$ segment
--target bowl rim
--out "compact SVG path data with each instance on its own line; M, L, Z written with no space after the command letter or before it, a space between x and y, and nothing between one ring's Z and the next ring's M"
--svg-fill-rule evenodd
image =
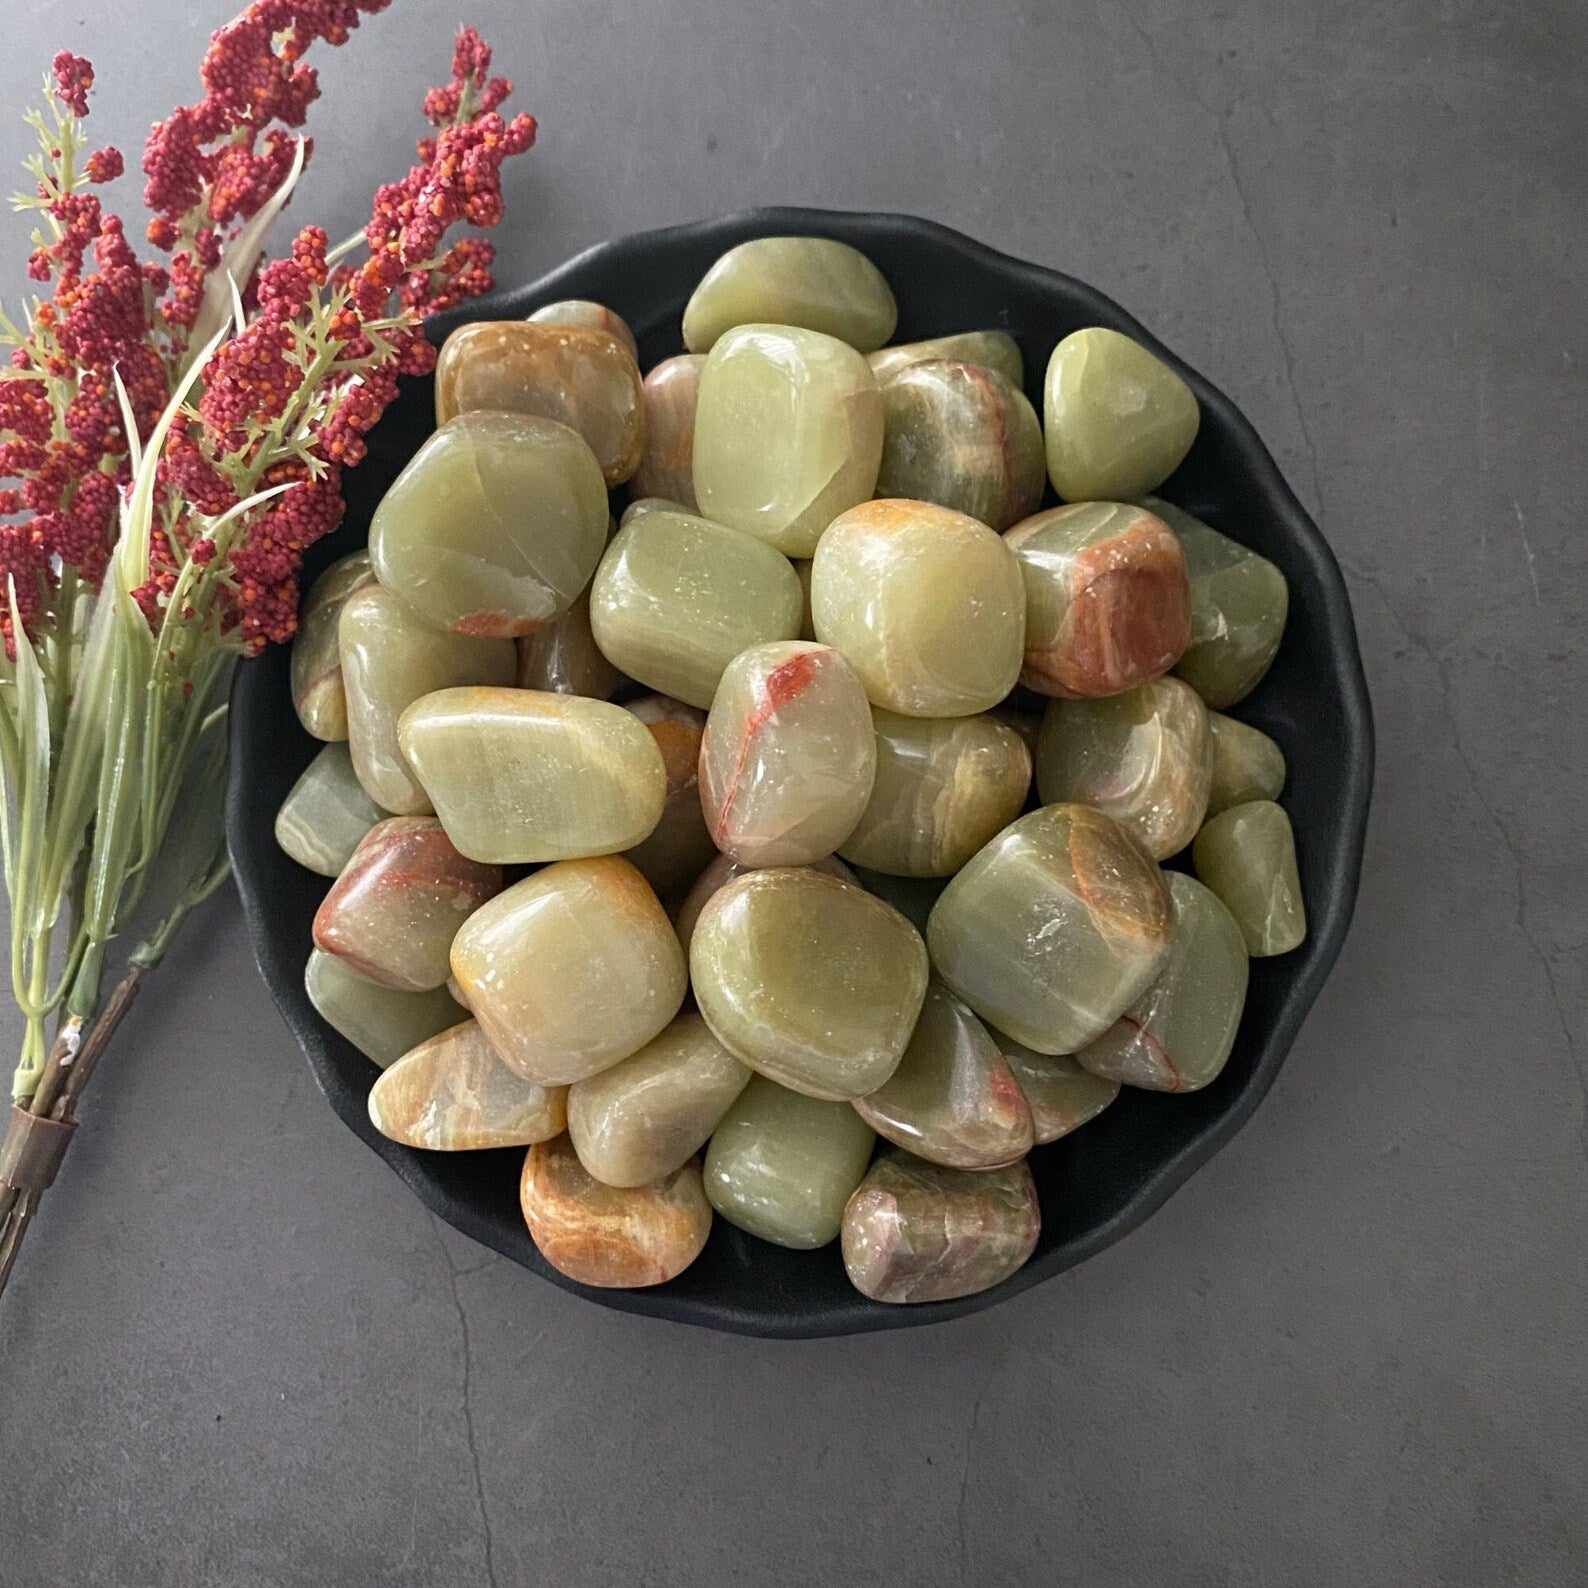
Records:
M525 305L573 295L561 289L591 272L673 243L732 245L753 236L840 235L858 224L870 235L930 241L963 258L1050 291L1057 284L1095 323L1124 331L1175 369L1224 426L1257 488L1320 584L1328 662L1337 675L1347 771L1339 839L1332 848L1323 898L1309 901L1309 958L1288 987L1252 1071L1229 1105L1177 1150L1155 1161L1122 1205L1084 1231L1034 1258L993 1290L945 1301L898 1307L865 1300L819 1314L754 1312L662 1289L601 1290L572 1281L540 1260L532 1270L565 1290L615 1309L755 1337L781 1339L825 1338L946 1321L994 1306L1094 1256L1141 1225L1248 1121L1269 1090L1344 943L1356 902L1376 759L1372 710L1347 587L1336 557L1253 427L1234 402L1103 292L1064 272L1012 256L935 221L900 213L775 206L757 207L622 236L592 245L534 281L455 308L426 324L432 342L467 320L521 314ZM279 1010L303 1051L321 1089L343 1122L393 1169L427 1209L461 1232L522 1265L523 1253L507 1248L491 1225L421 1171L419 1153L381 1135L369 1120L365 1094L355 1095L327 1057L328 1032L302 991L302 961L291 963L272 929L264 879L243 836L259 818L250 810L251 768L267 747L234 731L263 685L265 658L242 663L233 682L227 824L230 855L257 964ZM638 339L664 322L665 318L632 326Z

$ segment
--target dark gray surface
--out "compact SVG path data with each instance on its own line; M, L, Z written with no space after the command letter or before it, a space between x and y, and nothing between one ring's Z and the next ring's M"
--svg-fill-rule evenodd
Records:
M544 125L542 144L515 174L500 273L529 276L604 235L775 200L916 211L1097 282L1227 390L1255 421L1347 565L1379 721L1377 806L1355 932L1272 1095L1242 1135L1142 1230L1095 1261L993 1312L924 1332L792 1346L715 1336L592 1309L444 1233L329 1114L252 971L236 910L219 902L187 933L95 1084L85 1126L0 1312L0 1584L51 1584L923 1584L1571 1583L1588 1564L1584 866L1585 393L1581 261L1588 247L1588 18L1574 0L1397 7L1138 0L1134 5L572 4L469 6ZM443 64L455 8L402 0L331 61L301 214L349 231L373 182L400 163L420 88ZM12 107L63 42L100 61L104 132L132 153L145 123L194 89L197 52L219 13L186 0L97 9L12 0L0 81ZM22 225L5 218L6 296L21 289Z

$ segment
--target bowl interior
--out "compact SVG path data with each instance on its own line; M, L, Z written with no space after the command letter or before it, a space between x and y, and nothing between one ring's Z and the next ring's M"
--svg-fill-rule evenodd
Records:
M702 1257L671 1284L642 1291L597 1291L565 1280L540 1259L517 1209L520 1150L459 1154L422 1153L384 1139L369 1124L365 1101L377 1069L316 1016L302 987L313 913L327 885L279 852L271 830L278 804L319 746L299 727L289 699L287 648L278 647L239 668L233 699L229 832L232 856L261 970L334 1109L435 1211L459 1229L558 1284L612 1307L764 1336L808 1337L913 1325L981 1309L1065 1269L1116 1240L1148 1215L1240 1126L1267 1090L1341 946L1355 898L1372 772L1372 720L1347 596L1336 561L1252 429L1231 402L1095 289L1056 272L1001 255L943 227L909 217L774 208L625 238L593 249L543 279L438 322L437 339L461 319L521 317L543 303L574 296L607 302L634 327L645 368L681 349L680 315L692 287L722 250L753 236L795 232L835 236L864 250L889 278L900 305L898 341L995 326L1012 332L1025 354L1027 394L1041 411L1041 379L1054 342L1076 328L1105 324L1134 336L1176 366L1199 395L1204 421L1190 456L1160 493L1276 562L1291 584L1288 629L1271 673L1235 713L1267 731L1283 746L1290 770L1283 802L1292 817L1311 932L1298 952L1253 962L1248 1000L1233 1054L1219 1078L1202 1092L1175 1097L1129 1089L1093 1123L1031 1155L1042 1208L1042 1234L1032 1261L1000 1288L961 1300L905 1308L872 1303L850 1287L836 1247L796 1253L751 1238L719 1219ZM305 578L364 543L373 506L433 426L431 382L412 381L372 436L369 460L347 477L348 516L337 534L312 549Z

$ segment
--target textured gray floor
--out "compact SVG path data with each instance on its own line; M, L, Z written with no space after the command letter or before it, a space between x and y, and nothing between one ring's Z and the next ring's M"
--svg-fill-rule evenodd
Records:
M524 277L607 235L761 201L914 210L1094 280L1243 404L1347 564L1381 735L1376 811L1355 931L1273 1094L1244 1133L1142 1230L1092 1263L987 1315L920 1333L796 1346L723 1338L592 1309L444 1233L326 1109L259 985L230 902L213 906L133 1016L0 1315L0 1584L35 1585L778 1584L1569 1584L1588 1571L1588 1167L1585 1163L1584 648L1588 199L1588 20L1578 0L1083 5L824 0L471 0L545 134L514 178L502 273ZM349 231L374 181L401 163L419 91L443 62L457 7L402 0L332 61L302 213ZM9 111L62 42L101 62L105 132L132 151L149 119L193 93L196 57L219 3L135 0L119 8L9 0L0 88ZM7 295L22 288L20 224L2 222Z

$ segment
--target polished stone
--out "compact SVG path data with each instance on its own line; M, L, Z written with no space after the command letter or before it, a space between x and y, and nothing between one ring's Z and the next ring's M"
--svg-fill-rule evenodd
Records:
M943 360L963 361L994 370L1017 388L1022 388L1024 379L1023 359L1018 345L1009 333L999 330L960 333L882 348L868 355L868 362L880 385L912 365Z
M999 1169L969 1172L931 1164L897 1149L879 1158L849 1201L842 1220L842 1251L846 1270L855 1288L876 1301L903 1304L946 1300L982 1292L1006 1280L1030 1258L1040 1232L1040 1210L1031 1171L1023 1162Z
M316 579L304 601L291 647L290 686L294 707L305 730L316 738L330 742L347 740L348 735L347 714L338 641L339 616L348 596L375 578L367 552L362 550L334 562Z
M693 477L693 454L696 413L701 375L707 359L701 354L684 354L662 361L643 378L644 444L640 463L629 483L630 495L637 500L652 497L668 499L691 513L699 510Z
M381 986L361 976L336 957L313 948L305 966L305 987L309 1000L321 1018L375 1064L384 1069L425 1040L458 1023L468 1013L455 1002L444 987L423 992L408 992Z
M623 681L623 674L604 657L595 642L590 619L588 592L581 593L564 613L517 640L518 662L517 685L523 689L578 695L601 700L609 699Z
M1277 800L1285 785L1287 768L1283 752L1275 741L1260 730L1213 710L1209 715L1210 784L1207 814L1209 818L1234 805L1259 800Z
M1237 921L1253 958L1286 953L1300 945L1306 937L1306 914L1298 870L1294 834L1287 813L1274 801L1257 800L1230 807L1208 821L1193 844L1193 861L1198 876L1220 898Z
M554 302L534 311L526 317L529 322L584 326L605 332L617 338L633 361L638 362L638 349L632 330L624 319L608 306L591 300L569 299Z
M947 883L948 878L908 877L870 870L857 865L853 876L865 889L894 908L924 936L931 912Z
M1093 1119L1119 1095L1121 1083L1094 1074L1082 1067L1073 1055L1042 1055L1002 1033L992 1033L1030 1108L1037 1146L1059 1139Z
M818 639L845 652L858 673L873 704L910 717L958 717L985 710L1006 696L1019 676L1025 627L1025 598L1020 567L1008 546L983 523L951 510L922 502L879 500L856 506L833 521L818 546L812 570L812 610Z
M696 510L686 506L680 501L660 496L637 496L631 500L625 508L619 523L619 527L625 527L632 521L650 512L662 510L693 515Z
M699 709L662 695L653 695L626 702L624 708L636 716L651 734L663 759L666 777L663 811L651 833L625 853L659 895L669 896L693 880L716 854L701 805L699 782L700 749L707 717Z
M1047 805L1018 819L983 848L950 882L933 909L926 934L934 967L943 980L988 1023L1042 1053L1071 1053L1111 1025L1153 980L1167 959L1170 930L1167 896L1159 869L1119 823L1085 806Z
M701 375L692 459L694 487L703 515L752 534L791 557L809 557L833 517L873 495L882 452L884 425L881 394L867 364L849 345L821 333L772 323L735 328L716 344Z
M675 928L686 955L690 949L695 926L706 903L720 889L753 868L736 861L732 856L719 853L701 870L678 906L674 918ZM856 882L855 874L837 856L827 856L811 862L810 869L852 883Z
M295 783L278 811L274 831L277 844L293 859L311 871L330 878L338 875L365 834L387 814L371 799L357 779L346 743L337 742L324 745Z

